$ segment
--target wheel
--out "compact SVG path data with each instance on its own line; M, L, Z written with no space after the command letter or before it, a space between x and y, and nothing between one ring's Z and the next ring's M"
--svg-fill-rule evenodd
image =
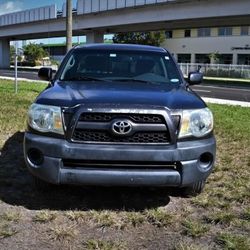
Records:
M181 192L184 197L193 197L198 195L203 191L205 184L205 180L201 180L203 181L198 181L194 183L193 184L192 186L188 186L181 189Z
M52 188L52 184L51 184L40 179L35 176L33 176L33 183L35 187L38 191L47 191L51 189Z

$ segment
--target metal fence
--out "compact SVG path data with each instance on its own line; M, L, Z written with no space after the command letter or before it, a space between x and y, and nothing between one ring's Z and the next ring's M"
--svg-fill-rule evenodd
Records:
M180 63L179 65L183 74L187 76L189 72L196 71L197 71L200 66L200 70L204 75L205 76L216 77L220 77L239 78L250 79L250 65L237 65L217 64L209 64L189 63Z

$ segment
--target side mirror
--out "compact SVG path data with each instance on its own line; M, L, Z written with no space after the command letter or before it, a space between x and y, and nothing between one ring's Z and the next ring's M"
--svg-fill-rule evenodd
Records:
M52 68L43 67L39 69L38 73L38 77L43 80L46 81L51 81L52 79L52 75L53 73Z
M190 72L188 76L187 82L188 80L189 85L194 85L202 83L203 79L203 74L199 72Z

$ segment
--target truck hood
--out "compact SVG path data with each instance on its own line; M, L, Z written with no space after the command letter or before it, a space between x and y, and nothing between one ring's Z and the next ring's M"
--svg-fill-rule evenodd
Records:
M127 82L85 82L55 82L53 86L43 91L36 99L36 103L50 105L65 107L72 107L79 104L101 104L124 105L122 106L131 105L142 105L164 107L171 109L192 109L203 108L206 106L199 96L190 90L186 90L184 87L167 84Z

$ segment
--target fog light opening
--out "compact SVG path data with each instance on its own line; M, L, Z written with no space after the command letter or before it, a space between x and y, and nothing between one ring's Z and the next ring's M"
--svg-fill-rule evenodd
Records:
M199 163L200 168L205 171L209 170L211 168L213 161L213 155L211 153L207 152L205 153L204 153L200 156Z
M33 148L31 150L30 148L27 154L30 161L35 165L41 165L43 163L44 159L42 152L40 150Z

